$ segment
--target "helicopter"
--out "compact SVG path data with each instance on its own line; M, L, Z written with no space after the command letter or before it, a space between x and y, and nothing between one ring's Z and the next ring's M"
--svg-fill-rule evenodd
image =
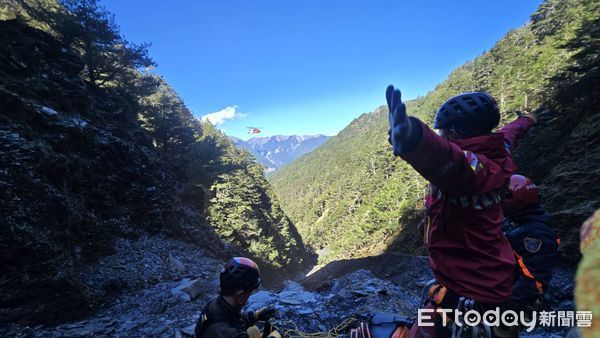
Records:
M261 133L261 130L259 128L255 127L246 127L248 130L248 134L257 134Z

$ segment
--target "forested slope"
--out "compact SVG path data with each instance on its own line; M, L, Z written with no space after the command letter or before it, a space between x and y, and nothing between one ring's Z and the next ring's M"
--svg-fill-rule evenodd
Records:
M577 232L582 220L600 205L600 189L596 183L600 177L600 146L598 130L598 80L600 7L597 1L548 0L543 3L525 26L511 31L487 52L453 71L448 78L425 96L408 102L408 113L431 123L437 109L447 98L464 91L487 91L498 99L503 115L503 123L516 117L514 111L532 109L542 104L547 105L556 113L556 119L546 128L536 128L523 140L515 155L523 174L530 176L540 184L544 203L555 218L555 223L563 240L562 251L568 257L577 257ZM387 107L380 107L373 112L362 115L320 149L307 155L273 175L271 180L286 212L295 223L306 242L321 253L321 262L383 251L422 252L416 230L425 183L413 170L399 159L394 159L387 141Z
M0 8L0 209L0 321L24 320L33 322L65 320L105 300L95 297L104 290L89 290L82 284L80 272L87 264L113 251L113 239L120 237L134 238L141 235L172 236L197 245L199 249L216 256L243 254L258 260L266 271L278 277L294 274L310 265L311 255L305 248L294 226L281 210L262 171L248 153L236 149L227 137L210 125L197 120L165 80L150 70L154 63L147 52L147 45L132 44L123 38L111 15L94 1L74 1L31 0L5 2Z

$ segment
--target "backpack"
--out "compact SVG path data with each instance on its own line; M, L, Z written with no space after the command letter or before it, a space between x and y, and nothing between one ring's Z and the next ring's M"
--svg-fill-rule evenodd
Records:
M408 337L409 332L415 320L396 314L379 312L363 316L359 316L360 322L357 327L350 330L350 338L403 338Z

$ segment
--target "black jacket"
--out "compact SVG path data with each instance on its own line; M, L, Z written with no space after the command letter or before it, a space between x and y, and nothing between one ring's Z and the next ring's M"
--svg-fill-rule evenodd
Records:
M539 204L528 209L508 216L503 225L503 229L512 246L517 258L519 271L514 284L511 300L525 304L534 302L541 293L546 291L552 278L553 268L557 261L558 240L555 232L550 223L550 216Z
M246 329L255 323L253 312L247 312L243 313L229 304L222 296L218 296L207 303L202 312L195 329L195 338L249 338Z

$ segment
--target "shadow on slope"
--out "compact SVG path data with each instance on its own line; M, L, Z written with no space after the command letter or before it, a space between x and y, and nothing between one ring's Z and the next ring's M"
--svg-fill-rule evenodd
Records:
M388 253L379 255L353 259L349 259L334 261L326 265L301 281L301 285L310 290L315 290L320 288L323 284L343 277L355 271L363 269L368 270L377 277L383 279L390 280L406 289L416 293L420 292L422 287L432 276L427 257Z

